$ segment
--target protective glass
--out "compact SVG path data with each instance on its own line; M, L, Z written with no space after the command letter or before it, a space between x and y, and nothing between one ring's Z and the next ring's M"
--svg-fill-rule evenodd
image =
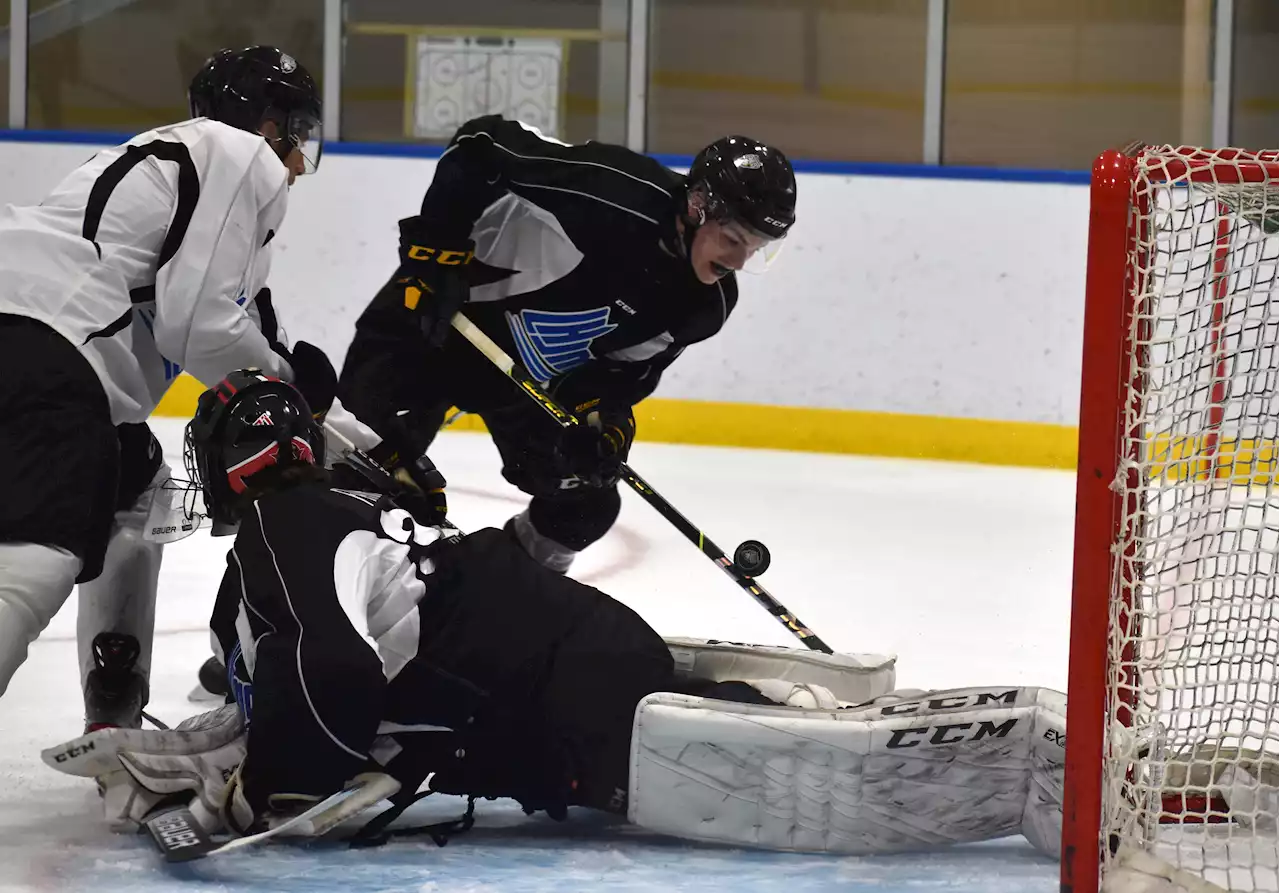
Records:
M716 247L724 265L753 274L763 274L774 262L781 252L786 238L774 239L737 220L716 221Z

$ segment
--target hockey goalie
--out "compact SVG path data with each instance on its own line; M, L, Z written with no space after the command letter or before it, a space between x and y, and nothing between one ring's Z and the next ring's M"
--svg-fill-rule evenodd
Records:
M895 691L892 659L659 637L638 615L608 595L540 566L504 531L489 528L464 536L445 522L442 489L427 487L391 494L361 483L343 463L325 463L325 435L296 389L254 371L243 371L205 392L186 434L186 461L218 529L237 531L211 621L226 667L233 702L168 730L105 728L44 752L45 761L59 771L98 778L108 819L125 829L180 803L209 834L239 836L267 830L342 790L355 792L306 828L315 834L369 809L360 839L384 838L408 803L432 791L470 797L467 819L435 835L466 828L478 798L508 798L562 820L572 805L622 814L639 827L684 838L782 850L860 854L927 848L1021 833L1050 856L1058 852L1066 698L1050 690L1012 687L925 692Z

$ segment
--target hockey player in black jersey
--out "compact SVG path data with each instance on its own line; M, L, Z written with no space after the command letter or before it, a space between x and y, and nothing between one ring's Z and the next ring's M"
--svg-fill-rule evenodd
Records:
M771 258L795 220L796 184L790 164L779 150L740 135L719 140L699 152L686 178L641 153L597 142L568 146L516 121L489 115L461 126L440 160L419 215L400 221L400 266L360 317L340 375L339 394L346 407L385 438L379 460L406 463L426 450L451 405L480 415L500 451L505 478L534 498L508 525L531 556L553 569L566 572L577 552L606 534L621 508L616 478L637 430L632 407L655 390L662 373L686 348L719 332L737 302L736 271ZM460 309L587 424L562 431L449 326Z
M231 688L248 722L247 753L238 778L252 815L265 814L274 794L328 795L361 771L385 771L413 788L431 772L435 791L516 798L528 807L561 814L569 804L624 809L632 713L641 696L671 685L672 661L664 642L633 611L603 593L540 567L504 533L489 528L464 536L422 505L363 489L335 489L324 470L324 438L301 397L291 387L258 373L237 373L203 395L187 436L188 469L203 488L206 506L217 523L239 527L210 622L230 668Z
M187 432L185 459L220 530L238 527L210 624L227 659L234 702L165 730L103 729L43 751L46 764L62 772L99 779L110 820L127 829L177 800L206 831L254 832L346 789L347 799L326 802L311 819L316 834L386 798L392 805L362 827L356 840L378 840L402 809L429 791L516 800L527 810L565 819L571 805L607 810L651 831L729 844L804 851L866 854L1022 833L1053 854L1060 834L1065 696L1042 689L1010 687L892 692L894 658L684 639L663 640L634 612L605 594L541 566L498 529L462 535L441 519L442 501L421 493L387 494L386 475L371 475L339 488L323 468L326 441L297 390L257 371L234 373L203 396ZM462 823L428 827L435 835L469 826L471 809Z
M153 506L175 491L165 489L169 470L145 422L183 368L201 380L217 380L233 369L252 364L300 384L318 406L332 398L336 375L319 349L300 343L289 350L281 343L265 282L273 237L285 216L289 184L319 161L320 95L308 71L285 52L266 46L221 51L193 78L189 94L193 119L139 134L121 146L104 149L64 179L39 205L0 210L0 412L6 419L0 434L0 695L23 660L29 647L79 582L78 634L87 724L139 725L147 694L155 595L162 548L147 520Z

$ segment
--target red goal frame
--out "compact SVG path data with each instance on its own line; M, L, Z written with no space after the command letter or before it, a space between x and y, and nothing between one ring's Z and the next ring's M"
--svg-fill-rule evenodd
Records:
M1139 160L1146 154L1162 159L1160 175L1167 181L1238 184L1279 180L1276 151L1252 152L1240 149L1157 148L1135 143L1122 150L1107 150L1094 160L1091 180L1078 455L1071 621L1060 893L1098 893L1101 853L1102 771L1107 725L1108 639L1112 597L1113 545L1121 541L1123 520L1131 515L1125 493L1113 488L1123 459L1122 445L1125 433L1126 393L1131 386L1137 401L1143 392L1143 377L1129 365L1135 305L1130 296L1142 292L1141 273L1129 266L1129 258L1146 240L1147 206L1134 187ZM1210 344L1216 349L1222 323L1222 301L1226 300L1229 227L1222 207L1214 258L1214 311ZM1216 362L1209 417L1202 453L1216 475L1217 427L1222 418L1226 358ZM1138 471L1131 466L1127 500L1134 503ZM1119 624L1130 622L1127 603L1116 612ZM1187 802L1183 811L1204 813L1206 805ZM1125 562L1123 573L1134 577L1133 562ZM1157 171L1146 170L1148 180L1157 179ZM1126 715L1122 704L1117 713L1123 723Z

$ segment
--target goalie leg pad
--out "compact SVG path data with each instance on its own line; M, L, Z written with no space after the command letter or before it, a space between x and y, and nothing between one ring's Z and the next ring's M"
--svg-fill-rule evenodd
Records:
M915 699L884 698L872 706L832 710L730 703L667 693L650 694L637 708L632 740L628 819L647 829L685 838L792 851L872 854L996 838L1024 832L1037 847L1056 853L1060 822L1065 696L1043 688L936 691Z
M822 686L843 702L862 703L894 691L896 656L870 653L845 653L827 654L800 647L746 644L684 637L665 637L665 641L672 656L677 677L719 681L774 680Z
M171 730L109 728L97 730L42 752L41 757L48 766L69 775L98 778L103 788L108 822L118 828L141 820L160 800L176 794L191 797L191 810L208 829L215 831L235 786L229 784L245 754L244 726L235 704L189 718Z

